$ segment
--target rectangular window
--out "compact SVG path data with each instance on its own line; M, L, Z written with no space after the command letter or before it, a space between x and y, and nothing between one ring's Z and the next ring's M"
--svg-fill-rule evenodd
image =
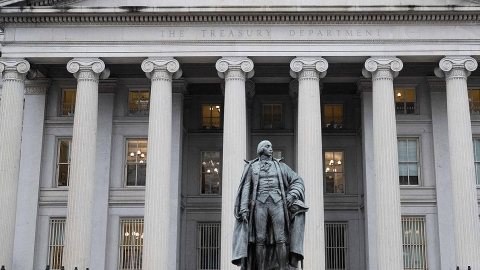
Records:
M220 194L221 188L220 189L221 183L221 179L220 175L221 167L221 158L220 151L202 151L201 154L201 194Z
M343 105L327 104L329 105L324 105L323 116L324 120L323 127L326 129L342 129L343 127Z
M400 185L419 185L419 160L418 139L414 138L412 139L398 139L398 150L399 172L399 177Z
M280 104L263 104L263 114L262 112L263 128L266 129L276 129L281 128L283 127L282 118L282 105Z
M127 139L126 166L125 164L126 172L126 186L145 186L146 180L147 153L147 139L140 140L136 139Z
M143 242L144 230L144 218L138 218L136 219L121 219L120 223L120 227L119 256L119 270L125 270L142 269Z
M69 186L69 177L71 158L71 139L62 139L58 141L57 160L57 169L56 167L57 174L56 181L58 187L65 186Z
M427 270L426 250L425 233L425 217L402 217L403 245L403 250L404 268L410 270Z
M345 194L344 168L344 162L343 164L344 155L343 151L337 151L333 152L325 151L325 194Z
M64 243L65 225L65 218L50 218L49 229L48 260L47 264L49 265L51 270L61 270L62 265Z
M282 159L283 157L283 150L273 150L273 152L272 157L278 159Z
M216 270L220 269L220 232L221 228L220 223L197 223L197 265L196 270Z
M76 89L65 89L63 90L62 91L62 95L61 112L61 116L74 116L75 109L76 95Z
M149 108L149 100L150 92L147 90L130 90L129 93L129 107L128 112L130 116L148 116Z
M475 139L473 140L474 162L475 167L476 183L478 185L480 185L480 139Z
M471 114L479 114L480 112L480 89L468 89L468 96L470 111Z
M348 262L348 223L325 223L325 248L326 266L326 270L345 270L349 269Z
M416 100L415 95L415 90L413 89L396 89L395 92L395 102L396 114L415 114L416 110L416 106L415 104Z
M220 118L221 106L219 105L203 105L202 108L202 125L203 129L220 129Z

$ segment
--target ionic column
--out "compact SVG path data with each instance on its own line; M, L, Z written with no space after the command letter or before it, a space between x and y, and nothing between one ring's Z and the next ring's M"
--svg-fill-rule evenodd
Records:
M403 67L403 63L400 59L393 57L371 57L365 63L365 67L362 72L365 77L372 78L373 136L373 146L375 181L376 223L377 253L377 269L403 270L402 232L401 225L401 216L400 193L398 166L398 153L394 96L393 79Z
M439 77L445 77L446 81L447 104L448 133L450 164L450 176L453 207L453 217L455 244L455 252L456 264L462 269L467 269L468 265L473 269L480 269L480 230L478 206L476 191L471 125L467 87L467 78L478 66L477 61L471 57L467 56L447 56L440 61L439 68L435 68L435 74Z
M27 73L30 69L30 65L25 59L16 59L0 58L0 72L2 73L3 83L0 110L0 233L0 266L5 265L6 269L12 269L16 214L17 196L19 177L20 157L22 129L22 120L24 103L25 81Z
M25 86L25 106L24 111L22 136L19 181L19 186L17 204L13 267L12 269L24 270L35 269L34 264L34 253L36 237L38 205L41 168L42 153L44 134L45 104L46 94L50 84L50 80L46 79L38 79L36 80L27 80Z
M304 269L309 270L324 269L325 265L324 217L323 185L323 181L318 179L323 179L323 166L321 161L323 160L320 91L321 85L320 78L325 77L328 66L327 61L321 57L309 58L296 58L291 61L290 65L292 77L298 79L298 143L297 147L298 169L298 174L304 179L306 188L306 204L310 208L306 216L304 251Z
M151 86L149 110L148 145L147 144L148 164L146 173L144 230L143 269L169 269L169 260L177 260L170 257L170 214L171 205L170 198L172 173L171 168L172 163L171 159L172 147L172 78L179 78L182 74L178 60L171 58L148 58L143 61L141 65L142 69L151 80Z
M76 267L83 269L90 267L92 231L93 225L93 205L95 190L96 146L97 132L98 102L98 87L100 75L103 78L108 77L108 70L105 70L105 66L103 61L97 58L74 58L67 63L67 70L74 75L77 80L77 89L74 122L73 129L71 163L69 189L68 194L67 213L65 234L64 265L66 270L72 270Z
M234 201L239 182L237 181L242 174L244 166L244 160L247 155L246 132L246 101L245 84L246 78L253 76L253 61L245 57L230 57L219 59L216 64L216 68L220 77L225 79L224 125L223 126L223 149L222 180L222 201L221 224L221 263L220 270L239 269L231 263L232 255L232 244L234 221L233 208L234 210Z

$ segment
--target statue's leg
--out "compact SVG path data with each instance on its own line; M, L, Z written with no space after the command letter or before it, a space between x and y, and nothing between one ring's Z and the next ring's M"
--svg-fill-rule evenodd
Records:
M256 202L254 217L255 217L256 241L256 260L257 270L265 270L266 245L265 247L266 239L267 215L267 208L265 204L259 201Z
M287 237L285 233L285 215L282 201L277 202L279 203L274 204L272 215L272 223L275 237L277 258L278 258L279 270L289 270L288 261L288 254L286 244Z

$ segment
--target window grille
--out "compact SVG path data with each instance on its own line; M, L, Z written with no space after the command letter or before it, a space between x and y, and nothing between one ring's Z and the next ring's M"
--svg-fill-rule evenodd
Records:
M49 226L49 237L48 260L48 264L51 270L61 270L62 264L64 243L65 223L65 218L51 218Z
M71 139L63 139L58 141L57 162L57 179L56 184L57 182L57 187L64 186L69 186L70 167L71 159Z
M344 155L343 151L336 151L334 152L330 151L326 151L325 154L325 182L324 180L325 186L325 194L345 194L344 167Z
M329 104L328 105L324 105L323 116L323 127L326 129L342 129L343 127L343 105L339 105Z
M349 250L348 243L348 223L325 223L325 248L326 266L326 270L349 270L348 261L348 254Z
M395 92L395 104L396 114L415 114L416 112L416 105L415 90L413 89L396 89Z
M413 138L411 139L398 139L398 151L399 173L399 177L400 185L419 185L419 162L418 155L419 157L418 148L418 138Z
M473 140L474 162L475 167L476 183L478 185L480 185L480 139L475 139Z
M75 89L73 90L63 90L62 93L61 115L62 116L74 116L75 109L76 95L76 91Z
M129 139L127 141L126 164L125 163L126 177L126 186L145 186L146 182L147 151L147 140Z
M220 174L221 170L221 156L220 151L201 151L201 179L200 181L201 187L200 194L220 194L221 190L221 178Z
M197 223L197 265L196 270L220 270L220 232L221 228L220 223Z
M129 111L128 111L130 116L148 116L149 108L149 98L150 94L148 90L130 90L129 93Z
M122 219L120 222L120 229L119 262L119 270L133 270L142 269L143 242L144 230L144 218L138 218L136 219Z
M263 128L268 129L273 129L282 128L282 105L280 104L264 104L263 107Z
M203 129L220 129L220 125L221 107L220 105L203 105L202 108L202 125Z
M480 89L468 89L468 96L470 112L472 114L479 114L480 112Z
M403 252L404 266L405 270L427 270L426 250L425 233L425 217L402 217L403 245Z

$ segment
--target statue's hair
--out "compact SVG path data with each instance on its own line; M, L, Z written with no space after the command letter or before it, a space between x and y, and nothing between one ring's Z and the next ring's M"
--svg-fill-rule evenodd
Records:
M257 150L257 154L260 155L263 150L263 148L264 148L266 144L270 144L271 146L271 142L267 140L265 140L261 141L258 145Z

